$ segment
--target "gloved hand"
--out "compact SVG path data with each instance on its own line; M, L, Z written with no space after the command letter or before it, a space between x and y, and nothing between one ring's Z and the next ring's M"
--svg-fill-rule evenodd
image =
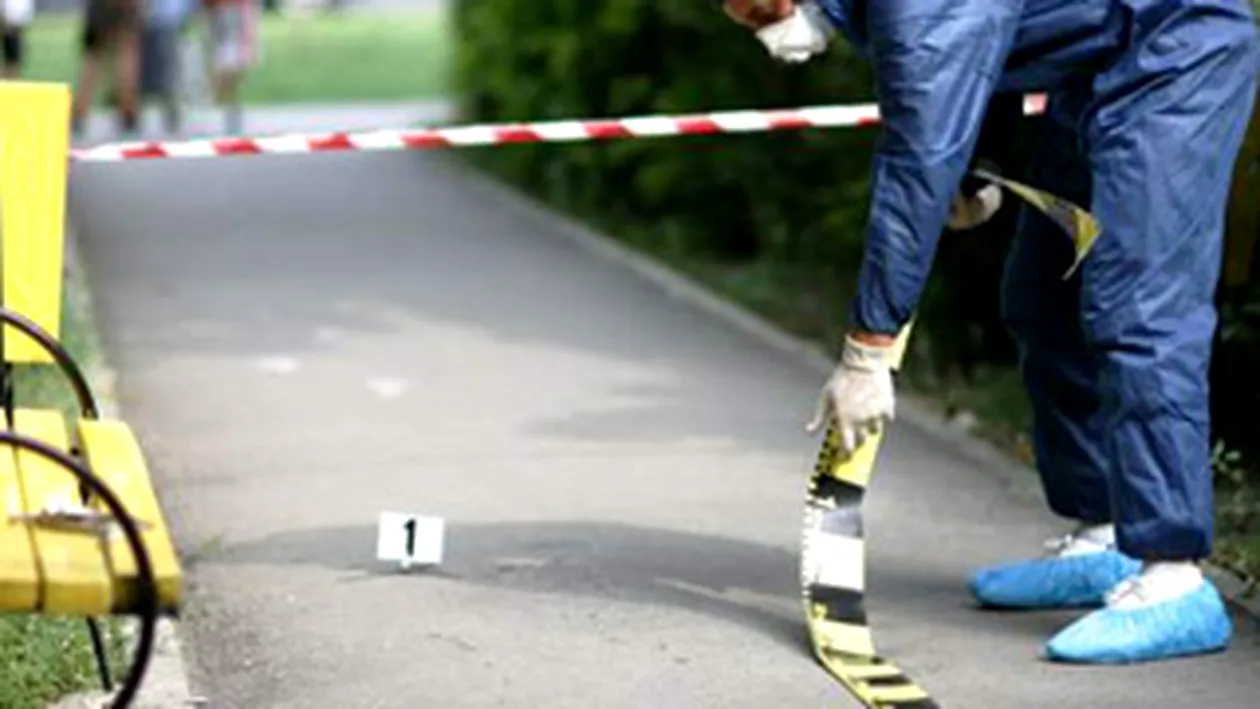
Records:
M953 201L948 221L948 227L952 230L959 231L973 229L983 224L993 217L1001 207L1003 196L1001 186L985 181L977 190L976 185L981 182L981 178L968 176L964 181ZM977 161L975 167L996 175L1001 176L1000 168L990 160L981 158Z
M764 44L771 56L781 61L792 63L804 62L813 56L825 51L835 32L834 28L816 3L811 0L799 2L792 0L725 0L724 9L732 19L754 30L758 39Z
M956 195L953 201L948 221L948 226L951 230L960 231L973 229L985 223L995 215L1002 205L1002 193L1001 188L995 185L987 185L971 196L961 192Z
M844 455L849 456L871 435L879 431L880 427L894 419L895 401L892 371L895 344L876 345L860 342L848 335L840 362L820 393L817 410L806 429L812 434L823 429L834 419Z

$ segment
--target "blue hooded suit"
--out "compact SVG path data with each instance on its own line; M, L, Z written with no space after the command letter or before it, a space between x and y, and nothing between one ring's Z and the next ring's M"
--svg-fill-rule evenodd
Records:
M1007 266L1002 311L1020 346L1022 370L1034 405L1036 457L1050 505L1057 513L1083 522L1116 523L1119 549L1137 559L1200 559L1210 554L1212 537L1208 369L1217 316L1213 300L1221 263L1225 210L1235 160L1255 101L1260 54L1249 0L818 0L825 13L874 66L884 128L873 166L867 245L852 319L859 330L892 334L908 322L923 290L953 196L964 178L989 106L998 95L1045 91L1050 97L1044 131L1038 138L1031 183L1091 209L1104 231L1077 275L1062 281L1072 257L1070 242L1043 216L1026 208Z

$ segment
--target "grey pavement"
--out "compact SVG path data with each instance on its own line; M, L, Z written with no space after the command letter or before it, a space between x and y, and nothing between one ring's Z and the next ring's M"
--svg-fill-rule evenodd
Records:
M810 660L802 630L796 560L804 480L817 443L801 431L820 383L816 369L672 296L564 235L556 221L490 189L442 153L389 153L78 165L72 178L72 210L127 417L138 428L190 568L190 608L184 627L195 688L215 709L573 707L850 707L852 701ZM1043 537L1059 530L1010 473L903 422L890 435L869 505L870 608L878 644L952 709L1255 707L1260 693L1260 643L1245 618L1232 651L1207 658L1129 668L1067 669L1038 660L1040 644L1072 614L997 614L975 611L963 591L966 574L975 566L1039 552ZM441 569L403 574L374 561L376 515L388 508L443 516L450 525Z

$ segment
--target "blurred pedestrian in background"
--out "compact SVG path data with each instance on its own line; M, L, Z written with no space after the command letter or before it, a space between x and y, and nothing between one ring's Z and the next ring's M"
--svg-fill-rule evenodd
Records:
M0 66L0 79L16 79L21 77L23 65L23 34L34 13L34 0L0 0L0 34L2 45L2 58L3 62Z
M211 47L211 87L216 104L224 110L224 129L227 134L239 134L244 130L240 102L239 87L249 69L255 65L259 56L258 17L259 13L254 0L202 0L208 24Z
M183 125L183 107L181 101L181 82L188 67L183 66L182 40L198 7L198 0L146 0L143 24L141 70L141 93L143 99L154 98L160 103L165 131L170 134L181 133Z
M81 39L82 54L79 74L72 105L72 131L77 137L83 134L101 77L101 72L107 60L112 60L116 106L120 132L126 136L134 136L139 130L138 76L140 68L142 17L142 0L86 0Z

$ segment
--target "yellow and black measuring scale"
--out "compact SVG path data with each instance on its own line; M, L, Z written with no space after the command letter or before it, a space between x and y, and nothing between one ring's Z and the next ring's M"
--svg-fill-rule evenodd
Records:
M868 709L937 709L941 707L922 687L876 651L865 608L865 557L863 503L883 436L882 430L871 436L848 458L841 458L839 435L833 426L828 429L808 485L800 559L802 593L811 642L819 663ZM1093 215L1067 200L982 170L971 173L1014 193L1060 225L1075 244L1075 260L1063 279L1075 272L1102 231ZM913 322L898 335L893 370L900 369Z

